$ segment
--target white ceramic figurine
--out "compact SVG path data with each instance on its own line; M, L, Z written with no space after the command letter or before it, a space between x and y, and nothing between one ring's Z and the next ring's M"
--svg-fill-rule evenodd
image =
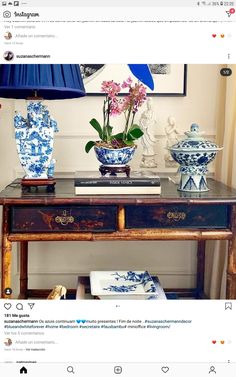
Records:
M155 114L152 108L152 99L148 97L147 104L147 108L141 115L139 125L143 132L144 133L141 139L141 143L143 148L142 158L141 162L140 167L144 167L149 168L157 167L157 165L155 161L155 154L154 147L157 141L155 136L154 133L154 129L157 123L155 118Z

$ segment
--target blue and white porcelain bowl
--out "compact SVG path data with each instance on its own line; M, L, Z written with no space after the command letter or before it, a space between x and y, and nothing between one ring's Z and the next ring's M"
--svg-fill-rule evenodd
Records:
M180 184L178 190L182 191L191 192L199 192L208 191L207 183L206 181L207 165L214 160L218 151L223 149L222 147L218 147L214 142L206 140L202 137L197 124L192 124L190 130L184 134L188 137L169 148L169 150L174 160L180 164L179 170L181 174Z
M121 167L126 165L132 158L134 154L136 147L137 146L118 148L120 149L113 149L105 147L101 147L95 146L94 148L96 156L99 162L106 166L114 166Z

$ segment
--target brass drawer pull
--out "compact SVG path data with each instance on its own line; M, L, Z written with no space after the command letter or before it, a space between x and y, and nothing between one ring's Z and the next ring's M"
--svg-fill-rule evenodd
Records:
M177 222L178 221L184 220L186 217L186 213L182 212L178 212L176 211L174 212L168 212L167 214L167 218L171 220L173 220Z
M56 216L55 218L55 222L58 223L59 223L64 226L68 225L69 223L72 224L75 220L73 216L69 215L67 215L67 211L65 209L62 214L62 216Z

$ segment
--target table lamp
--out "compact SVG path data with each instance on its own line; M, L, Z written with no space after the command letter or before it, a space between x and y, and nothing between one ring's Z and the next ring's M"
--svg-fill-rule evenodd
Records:
M128 64L128 66L130 70L136 78L149 88L149 89L154 90L154 83L152 75L148 64Z
M85 92L79 64L21 64L11 65L4 64L0 66L0 97L4 98L21 99L28 99L26 119L17 112L14 118L15 135L17 150L21 164L25 172L25 176L22 180L22 187L41 186L47 186L48 191L53 191L56 182L53 178L54 165L53 152L53 148L54 132L58 131L57 123L51 116L46 106L42 103L43 99L51 100L55 100L75 98L85 96Z

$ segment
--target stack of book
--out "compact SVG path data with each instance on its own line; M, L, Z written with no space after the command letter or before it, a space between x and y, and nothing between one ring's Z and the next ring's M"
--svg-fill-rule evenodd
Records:
M110 176L101 176L100 172L85 171L81 171L75 173L75 195L104 195L108 194L121 195L119 194L128 195L143 195L147 194L160 195L161 191L160 179L158 175L154 172L133 172L130 177L120 174L116 177Z

